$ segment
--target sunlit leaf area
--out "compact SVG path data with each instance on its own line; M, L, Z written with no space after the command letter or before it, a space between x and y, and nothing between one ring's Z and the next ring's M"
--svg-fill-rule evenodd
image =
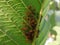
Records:
M60 30L60 0L0 0L0 45L60 45L60 32L59 34Z

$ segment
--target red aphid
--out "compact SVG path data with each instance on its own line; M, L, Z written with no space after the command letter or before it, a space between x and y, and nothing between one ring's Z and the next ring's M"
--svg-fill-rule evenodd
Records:
M23 30L27 30L29 28L25 27L23 28L21 29Z

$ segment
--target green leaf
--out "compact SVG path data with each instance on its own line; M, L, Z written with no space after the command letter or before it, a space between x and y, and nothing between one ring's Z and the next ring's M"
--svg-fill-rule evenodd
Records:
M41 8L42 0L38 1L40 0L23 0L26 5L26 6L30 6L30 5L34 8L35 8L38 13L39 13ZM26 4L26 2L27 2L27 3ZM40 5L40 3L41 3L41 4Z
M49 4L50 0L45 0L44 3L42 4L41 10L42 12L41 12L43 17L41 23L39 24L40 26L39 27L40 32L38 38L36 39L36 45L44 45L45 42L47 37L47 35L51 27L50 23L49 23L49 20L48 21L45 20L45 16L46 16L49 9L49 6L50 4ZM44 4L44 5L43 5ZM48 29L47 29L48 28Z
M27 23L24 19L23 17L25 17L25 12L27 9L24 4L22 0L0 0L0 45L31 45L31 43L27 42L25 36L21 30L22 27L24 27L23 22Z
M38 37L36 41L36 45L42 45L40 44L44 45L45 41L46 41L46 37L50 29L50 25L49 27L50 24L44 20L45 21L41 23L44 23L42 24L42 28L40 28L40 32ZM44 25L44 26L43 27L43 25ZM48 29L47 30L47 28L48 28Z
M28 11L28 10L31 11L28 9L28 6L30 6L30 5L34 8L35 8L37 13L40 13L40 11L42 9L43 20L42 18L41 25L40 22L38 21L39 24L37 24L37 27L39 27L37 29L39 28L41 30L41 33L40 32L38 37L37 40L36 39L34 41L36 40L36 45L43 45L45 41L49 30L48 31L46 27L51 28L49 27L49 23L44 20L45 15L46 15L48 10L47 8L49 7L49 2L50 2L50 0L0 0L0 45L32 45L32 44L26 41L26 38L22 30L21 30L22 27L24 27L24 24L23 24L24 21L26 23L26 25L31 26L27 22L26 20L24 20L24 17L26 17L25 13L26 13L26 11ZM42 28L44 26L44 28ZM40 18L38 19L39 20ZM43 3L43 2L45 2ZM43 4L45 4L43 5ZM38 15L39 16L39 14ZM35 16L36 17L36 15ZM40 24L40 26L39 25ZM46 33L47 32L47 33ZM46 35L46 36L45 35ZM43 41L44 40L44 41Z
M55 13L53 13L50 17L50 24L52 25L52 29L56 24L55 17Z

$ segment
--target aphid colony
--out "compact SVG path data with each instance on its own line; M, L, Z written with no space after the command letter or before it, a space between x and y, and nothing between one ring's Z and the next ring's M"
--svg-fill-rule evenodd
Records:
M26 25L24 22L25 27L22 28L22 30L23 30L27 40L29 40L31 43L33 40L36 29L37 22L38 16L37 17L38 13L36 13L36 11L32 6L28 6L29 11L26 12L26 17L24 17L24 18L28 24ZM39 32L37 29L37 33ZM35 16L36 16L36 17L35 18ZM39 34L37 34L37 35L38 35Z

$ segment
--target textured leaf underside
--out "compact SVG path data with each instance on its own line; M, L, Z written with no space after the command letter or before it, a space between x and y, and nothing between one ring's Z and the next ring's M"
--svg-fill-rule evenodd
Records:
M0 45L31 45L31 44L26 42L26 38L25 37L21 30L21 29L24 25L21 23L25 21L23 18L25 16L24 12L27 10L25 6L24 5L22 0L0 0Z

